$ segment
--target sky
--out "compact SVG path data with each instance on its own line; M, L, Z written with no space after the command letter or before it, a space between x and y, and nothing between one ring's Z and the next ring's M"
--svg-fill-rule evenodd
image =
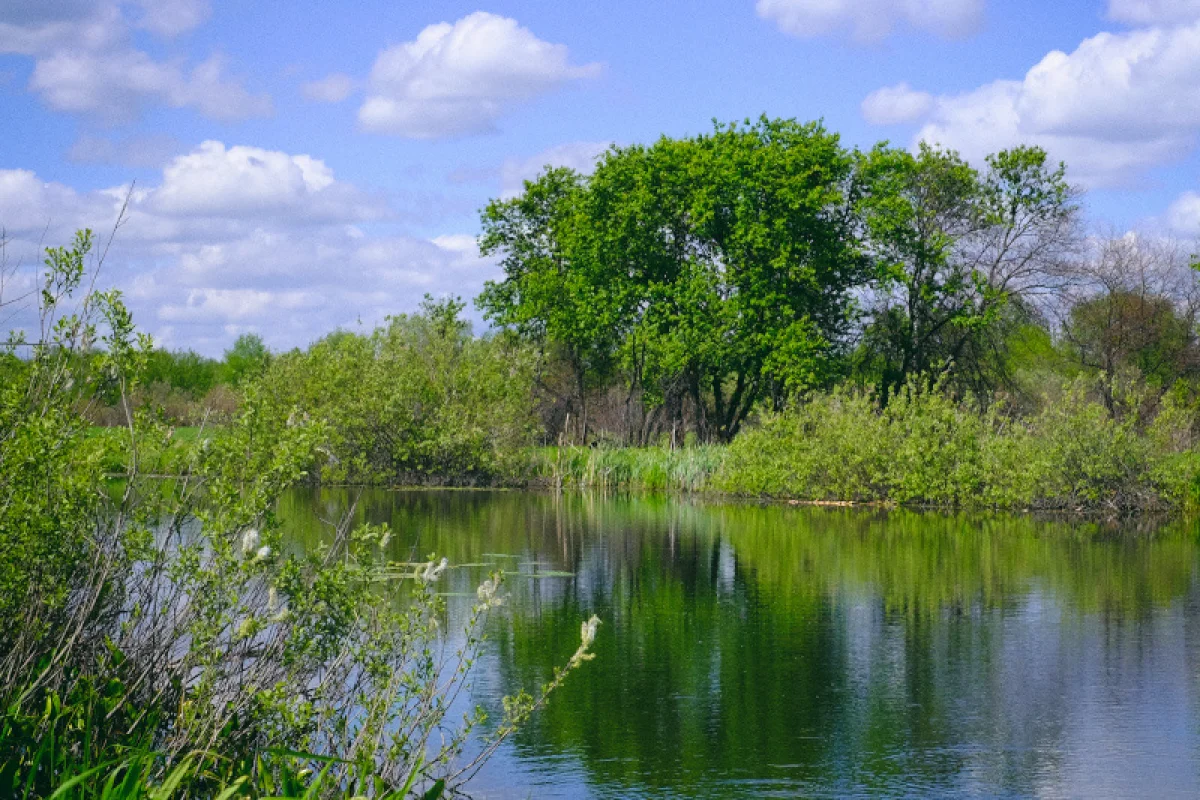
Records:
M368 329L389 314L415 311L424 294L470 298L500 270L475 249L480 209L491 199L513 195L547 163L587 170L606 147L704 133L714 122L766 116L822 121L851 147L937 143L979 164L988 153L1018 144L1042 145L1083 190L1089 224L1110 231L1138 230L1188 240L1200 238L1200 0L735 0L475 3L365 0L352 4L233 0L4 0L0 5L0 228L5 235L3 302L20 297L33 286L41 247L66 243L77 228L91 227L106 239L122 207L126 212L102 267L101 284L121 288L139 326L162 346L218 355L243 333L259 333L274 350L304 345L335 329ZM23 325L18 303L1 306L0 325Z

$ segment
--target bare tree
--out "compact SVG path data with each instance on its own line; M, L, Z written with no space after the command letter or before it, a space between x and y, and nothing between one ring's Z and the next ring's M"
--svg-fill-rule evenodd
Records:
M1180 241L1130 232L1120 235L1110 233L1092 238L1086 257L1079 261L1061 310L1061 334L1079 364L1112 376L1123 370L1136 369L1142 377L1164 384L1200 369L1200 350L1196 328L1200 313L1200 276L1193 267L1194 258Z

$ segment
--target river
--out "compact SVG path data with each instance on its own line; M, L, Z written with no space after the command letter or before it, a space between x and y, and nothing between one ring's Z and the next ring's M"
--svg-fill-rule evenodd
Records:
M1177 521L1053 521L1022 517L778 506L684 498L466 491L305 490L286 496L279 513L295 546L313 546L355 496L357 517L393 527L392 558L409 561L434 553L460 565L444 577L451 631L475 587L493 569L505 569L507 604L489 624L489 641L474 674L471 701L498 714L501 696L541 685L578 645L580 621L594 613L603 620L591 660L573 675L532 723L505 744L469 787L479 798L906 797L1200 797L1200 591L1196 524Z

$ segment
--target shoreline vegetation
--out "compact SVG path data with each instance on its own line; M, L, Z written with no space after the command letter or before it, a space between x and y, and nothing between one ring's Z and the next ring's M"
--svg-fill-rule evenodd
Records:
M504 602L502 570L485 578L455 618L438 583L449 566L445 558L402 562L389 559L387 525L352 524L352 515L331 521L319 546L289 552L276 508L281 494L329 462L330 425L278 404L249 377L220 393L237 398L217 425L179 429L165 422L166 411L141 393L155 356L147 337L139 336L118 291L88 291L101 264L88 259L96 240L85 230L69 246L48 248L37 304L37 339L10 338L0 383L0 680L0 797L129 800L175 797L439 798L451 795L589 659L599 619L583 620L579 644L544 681L503 699L502 708L451 710L484 646L484 624ZM96 418L125 419L120 427L96 428Z
M1119 415L1108 412L1092 383L1078 378L1044 401L1038 415L1020 417L954 400L937 387L908 386L883 407L869 391L845 389L814 395L784 413L768 415L729 444L634 447L594 446L519 447L490 456L496 470L468 475L434 472L419 474L354 473L359 480L344 481L339 456L332 456L333 480L324 477L331 461L311 472L309 482L336 485L577 489L693 493L830 505L874 505L966 510L1137 511L1193 511L1200 500L1200 453L1194 436L1195 414L1186 397L1171 392L1156 398L1135 386L1124 386ZM179 460L200 437L193 428L176 431L167 453ZM220 437L220 429L207 431L207 438Z

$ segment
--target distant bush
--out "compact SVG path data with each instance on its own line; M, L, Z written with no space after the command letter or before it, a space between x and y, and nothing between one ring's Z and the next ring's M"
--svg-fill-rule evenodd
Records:
M960 507L1051 508L1166 508L1192 504L1197 497L1200 458L1192 449L1192 414L1168 393L1148 415L1142 398L1130 396L1122 407L1112 412L1094 394L1092 382L1081 379L1065 386L1061 394L1030 417L1010 417L998 405L983 411L971 402L957 402L942 392L911 383L883 407L871 392L843 389L814 396L786 412L765 418L760 426L735 440L711 485L720 490L743 495Z
M338 331L304 350L277 356L262 380L263 389L300 416L320 421L328 432L327 460L317 477L327 482L485 484L514 480L527 465L524 449L534 440L533 352L507 338L476 338L458 315L463 305L453 301L438 303L427 298L420 314L394 316L368 336Z

